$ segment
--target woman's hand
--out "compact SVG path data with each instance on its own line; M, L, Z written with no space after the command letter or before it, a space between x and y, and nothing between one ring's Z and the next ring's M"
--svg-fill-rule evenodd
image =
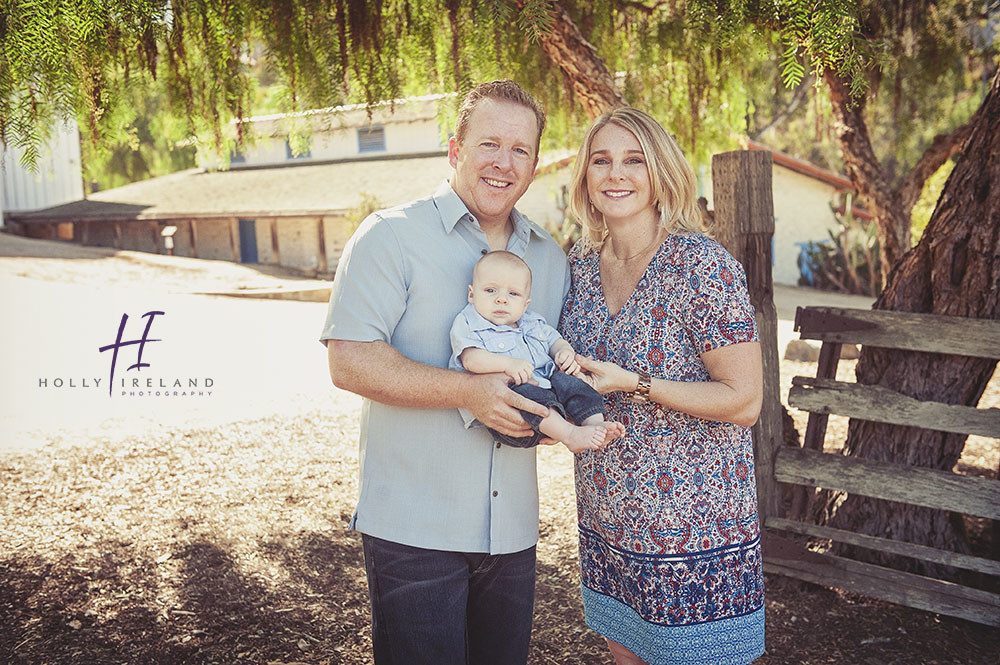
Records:
M633 372L624 369L613 363L595 360L577 353L576 360L582 370L583 374L582 378L588 382L598 393L605 394L615 391L632 392L638 385L638 375Z

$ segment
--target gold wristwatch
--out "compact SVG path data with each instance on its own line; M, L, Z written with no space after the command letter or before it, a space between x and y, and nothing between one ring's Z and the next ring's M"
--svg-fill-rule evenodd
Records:
M649 374L640 370L636 372L639 376L637 388L629 394L628 399L637 403L647 403L651 400L649 396L651 385L651 378Z

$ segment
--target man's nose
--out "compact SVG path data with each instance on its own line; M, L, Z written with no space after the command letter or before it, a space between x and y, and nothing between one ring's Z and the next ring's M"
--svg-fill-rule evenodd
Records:
M506 170L510 168L512 162L512 158L510 152L504 149L500 149L495 153L493 163L494 167L500 170Z

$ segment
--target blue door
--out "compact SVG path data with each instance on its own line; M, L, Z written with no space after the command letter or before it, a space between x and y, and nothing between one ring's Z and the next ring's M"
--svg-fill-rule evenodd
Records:
M258 263L257 245L255 229L255 220L249 219L239 219L239 233L241 262L246 263Z

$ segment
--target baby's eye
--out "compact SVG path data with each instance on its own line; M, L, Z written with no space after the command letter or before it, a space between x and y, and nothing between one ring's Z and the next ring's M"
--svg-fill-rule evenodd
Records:
M484 291L491 294L495 292L495 289L490 287L486 288L485 287Z

